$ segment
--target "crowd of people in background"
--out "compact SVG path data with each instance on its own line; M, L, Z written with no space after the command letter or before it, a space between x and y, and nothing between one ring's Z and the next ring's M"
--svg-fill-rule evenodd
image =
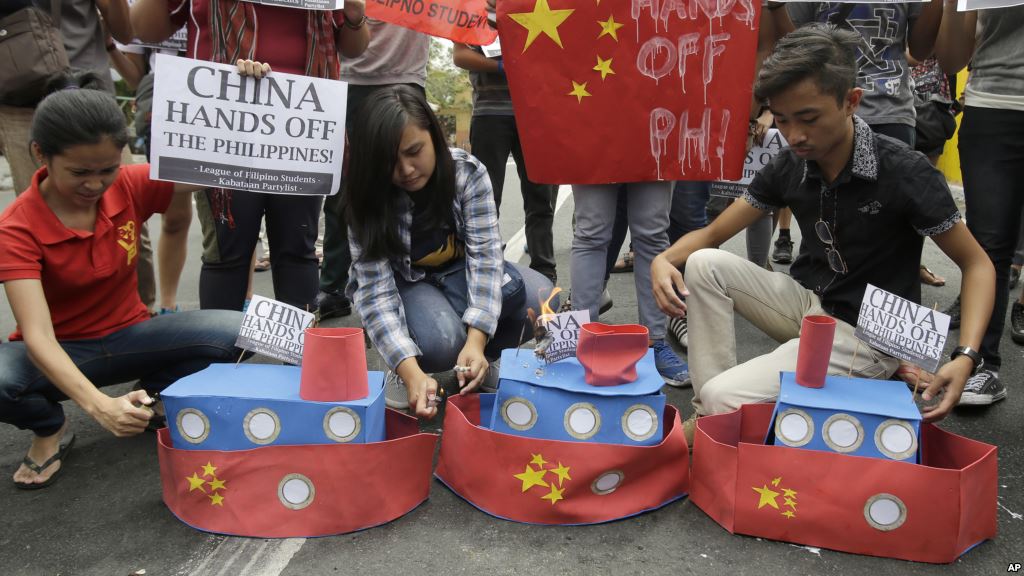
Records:
M922 284L945 284L921 259L923 238L931 238L963 271L962 295L949 311L961 333L954 358L934 375L913 374L944 399L924 415L939 420L958 403L987 405L1006 398L999 349L1010 291L1020 277L1024 195L1024 143L1024 6L958 13L955 0L881 4L766 2L761 13L748 145L759 143L769 127L779 128L790 146L732 203L710 196L711 182L637 182L572 186L574 224L571 247L556 246L552 230L558 187L531 180L502 59L476 46L454 45L453 64L468 71L474 97L469 150L452 149L425 92L430 36L366 17L365 0L349 0L337 11L299 10L233 0L13 0L0 7L0 20L32 8L48 16L59 31L73 71L62 75L31 105L0 102L0 143L18 198L0 215L0 277L19 328L0 348L0 420L34 432L33 442L13 481L23 489L51 484L72 441L59 402L70 398L117 436L160 424L150 395L185 374L238 357L233 338L252 292L252 273L269 265L276 299L331 319L356 314L389 369L387 403L429 419L435 414L436 374L457 365L461 393L493 386L493 365L502 348L519 346L530 327L525 310L560 281L555 251L570 248L567 305L597 320L612 304L610 273L633 273L637 322L648 329L658 371L668 385L695 388L693 419L776 397L779 369L793 369L801 317L824 312L840 320L832 362L867 378L907 378L912 369L873 349L852 363L857 306L869 282L916 301ZM134 133L148 158L155 65L156 47L184 27L187 31L186 57L233 65L251 77L283 72L347 81L348 162L340 194L323 198L176 185L148 179L148 165L133 165L124 118L114 100L113 68L136 97ZM509 155L514 159L523 201L529 267L504 261L498 223ZM959 152L966 200L966 227L936 164L962 110ZM182 311L177 292L195 219L203 232L198 311ZM769 354L738 365L733 320L737 312L782 345ZM1010 309L1012 341L1024 345L1024 292ZM748 238L746 259L713 249L744 229ZM111 399L98 387L139 378L138 392ZM163 212L155 252L150 245L147 218ZM113 234L131 244L129 248L98 247ZM98 360L97 351L114 348L125 360ZM954 76L969 65L969 79L961 95ZM865 199L877 198L878 209L867 219ZM790 226L795 219L803 240L797 249ZM322 261L317 249L319 221L324 222ZM792 266L787 273L772 271L772 264ZM268 253L257 256L262 233ZM487 0L493 26L495 0Z

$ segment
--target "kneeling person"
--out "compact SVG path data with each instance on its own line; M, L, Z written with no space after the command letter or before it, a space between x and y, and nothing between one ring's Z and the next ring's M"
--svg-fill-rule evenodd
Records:
M846 373L854 359L857 346L854 330L865 288L869 283L916 302L920 300L919 262L925 236L931 237L963 272L963 318L958 353L934 375L923 396L928 401L945 387L944 399L923 414L928 421L942 419L957 402L978 357L976 353L993 305L994 271L977 242L964 225L942 175L923 156L895 140L875 134L855 113L863 93L855 84L857 69L854 52L859 40L855 33L824 26L810 26L793 32L780 41L761 69L754 94L767 102L790 146L756 176L747 193L709 226L686 235L653 261L652 271L655 296L662 310L673 316L689 315L689 356L697 416L728 412L745 403L772 401L778 396L780 371L795 371L802 317L823 313L838 319L829 372ZM770 211L790 207L805 234L790 276L768 271L725 251L714 249ZM734 327L736 312L783 345L774 351L737 366ZM899 366L896 359L862 344L852 371L863 378L889 378ZM685 266L685 281L678 268Z

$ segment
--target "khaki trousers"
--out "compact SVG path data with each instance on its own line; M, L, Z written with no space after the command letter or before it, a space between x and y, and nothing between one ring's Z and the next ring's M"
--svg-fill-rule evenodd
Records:
M35 108L15 107L0 105L0 146L9 164L15 193L19 195L29 186L32 176L39 166L35 161L30 150L30 130Z
M699 415L719 414L737 409L741 404L775 401L779 390L779 372L796 370L801 320L806 315L825 315L818 297L786 274L768 271L736 255L717 249L703 249L692 254L685 265L685 281L690 294L686 299L688 311L688 360L695 395L694 406ZM854 336L854 327L838 318L828 374L847 374L851 368L855 377L881 379L890 377L898 367L898 361L862 343ZM737 313L782 345L773 351L737 365L736 350L735 317Z

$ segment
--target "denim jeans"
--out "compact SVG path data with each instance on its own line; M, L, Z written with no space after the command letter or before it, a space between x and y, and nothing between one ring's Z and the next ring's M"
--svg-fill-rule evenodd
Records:
M672 195L668 233L669 246L673 244L680 238L690 232L704 228L708 225L708 218L706 206L710 196L711 183L700 181L677 181L674 186Z
M241 351L234 346L243 316L239 312L219 310L183 312L155 317L120 330L102 338L58 342L81 372L98 388L138 379L142 388L149 392L160 391L180 378L203 369L212 363L236 361ZM0 421L34 431L39 437L54 434L64 424L64 414L60 402L68 398L40 372L29 358L26 345L21 341L14 341L0 345Z
M1024 204L1024 143L1020 140L1024 131L1024 112L967 106L964 111L959 136L959 150L964 181L967 226L992 261L996 271L995 299L993 311L979 351L987 367L997 370L1001 364L999 345L1004 326L1007 306L1009 270L1021 227L1021 211Z
M431 374L452 369L466 341L467 329L461 317L447 300L442 290L426 281L407 282L396 276L396 282L404 310L408 332L422 352L418 360L422 370ZM531 307L537 312L539 305L535 300L537 293L550 293L553 284L543 275L533 270L516 264L512 264L523 277L527 299L521 309L508 313L503 312L495 333L485 348L485 356L491 360L498 358L504 348L517 348L521 338L529 339L533 336L527 320L526 308ZM556 308L558 303L553 300L552 307Z

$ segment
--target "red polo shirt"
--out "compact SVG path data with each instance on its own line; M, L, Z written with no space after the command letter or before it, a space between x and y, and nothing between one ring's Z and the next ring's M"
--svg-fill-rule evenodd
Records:
M19 279L40 279L58 340L98 338L149 318L148 311L138 296L136 271L139 227L154 213L165 211L172 197L174 183L149 180L149 164L122 166L115 181L100 199L94 232L66 228L45 202L39 190L39 182L46 176L46 167L36 171L29 188L0 215L0 282ZM16 330L9 339L21 340L20 330Z

